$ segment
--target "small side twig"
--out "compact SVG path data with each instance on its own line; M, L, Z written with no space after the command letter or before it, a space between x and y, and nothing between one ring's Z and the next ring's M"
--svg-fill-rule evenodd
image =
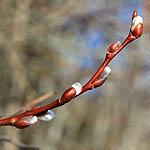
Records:
M50 120L52 115L53 117L54 115L50 110L54 108L59 107L70 101L76 97L77 97L85 92L89 90L93 90L93 89L98 87L102 85L106 80L111 71L111 70L108 66L108 65L113 58L127 45L131 42L138 38L142 35L143 29L143 19L139 16L137 16L137 12L135 11L134 11L132 16L132 20L130 29L129 33L127 37L121 45L120 42L115 42L109 46L105 59L103 63L97 71L87 83L83 86L79 83L78 82L74 84L62 94L62 96L53 102L45 106L41 107L32 108L31 110L28 110L23 113L16 116L0 120L0 126L10 125L22 129L28 127L36 122L39 118L43 120Z
M54 91L47 93L40 97L34 100L30 103L26 104L25 106L18 109L12 114L7 117L11 117L22 111L29 109L29 108L34 106L38 104L51 97L55 94L57 93ZM1 114L0 116L1 118Z

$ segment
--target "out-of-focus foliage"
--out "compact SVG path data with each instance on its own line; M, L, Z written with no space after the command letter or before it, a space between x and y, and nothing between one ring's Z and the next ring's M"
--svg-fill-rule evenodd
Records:
M51 102L60 96L63 91L77 81L84 83L89 79L98 68L103 61L108 45L114 41L118 40L122 41L128 33L130 25L132 12L136 9L140 15L144 16L144 33L142 37L125 48L122 53L117 56L110 65L112 72L105 84L100 88L88 92L65 106L55 109L56 118L49 122L39 122L26 130L20 130L10 127L0 127L0 135L11 137L14 141L39 147L43 150L74 150L150 150L150 145L149 143L150 133L150 59L149 48L150 30L150 1L136 0L131 1L127 0L114 1L102 0L5 0L1 0L0 3L0 112L4 117L12 114L19 108L30 102L34 99L50 91L57 91L57 94L52 98L43 102L38 105L42 106ZM13 145L0 141L0 150L13 150L17 149Z

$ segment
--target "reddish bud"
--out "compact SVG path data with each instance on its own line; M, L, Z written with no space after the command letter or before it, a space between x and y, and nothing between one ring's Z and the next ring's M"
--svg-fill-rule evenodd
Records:
M37 116L26 116L20 119L14 123L14 126L18 128L23 129L30 126L31 125L37 122L38 120Z
M30 126L30 123L27 122L22 120L18 120L20 121L16 121L14 125L16 127L20 129L22 129L26 128Z
M136 16L137 18L137 11L135 9L132 15L132 21Z
M113 53L117 50L120 45L120 44L119 40L118 42L116 41L108 47L108 52Z
M131 30L130 30L133 36L135 36L137 38L141 36L143 32L143 18L141 16L137 16L137 14L135 13L133 13L132 21L131 26Z
M143 25L144 24L141 23L137 24L132 32L132 36L133 35L137 38L141 36L143 32Z
M70 88L64 92L64 93L59 101L61 103L66 103L70 101L76 94L76 92L75 88L72 87Z

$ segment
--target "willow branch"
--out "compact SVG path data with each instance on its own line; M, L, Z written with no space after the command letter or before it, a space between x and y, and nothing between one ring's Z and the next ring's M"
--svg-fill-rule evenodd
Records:
M59 107L69 102L73 99L77 97L85 92L89 90L93 90L93 89L101 86L106 80L111 71L111 70L108 66L108 65L113 58L124 48L130 43L141 36L143 31L143 19L139 16L137 16L137 12L135 10L132 15L132 18L131 25L129 33L127 37L121 45L120 42L115 42L109 46L106 56L103 63L99 68L97 71L86 84L82 86L79 82L78 82L74 84L63 93L62 96L53 102L45 106L41 107L35 107L30 110L28 110L23 113L16 116L0 120L0 126L9 125L14 126L21 129L28 127L36 122L37 122L38 118L41 118L41 116L46 120L47 118L50 119L50 111L47 111L58 107Z

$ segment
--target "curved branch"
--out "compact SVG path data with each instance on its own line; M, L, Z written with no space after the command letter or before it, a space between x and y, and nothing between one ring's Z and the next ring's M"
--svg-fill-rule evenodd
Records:
M143 19L139 16L137 16L137 12L135 11L134 11L132 16L132 20L130 29L129 33L127 37L122 44L115 42L109 46L105 59L103 63L97 71L87 83L83 86L82 87L80 83L76 83L74 84L62 94L61 98L60 98L49 104L45 106L41 107L35 107L30 110L26 111L23 113L19 115L5 119L0 120L0 126L9 125L14 126L21 129L25 128L36 122L38 117L46 113L47 116L47 111L63 105L68 102L77 97L88 90L91 90L102 85L106 80L110 72L108 65L113 58L128 44L141 36L143 31ZM98 79L101 78L102 76L102 79Z

